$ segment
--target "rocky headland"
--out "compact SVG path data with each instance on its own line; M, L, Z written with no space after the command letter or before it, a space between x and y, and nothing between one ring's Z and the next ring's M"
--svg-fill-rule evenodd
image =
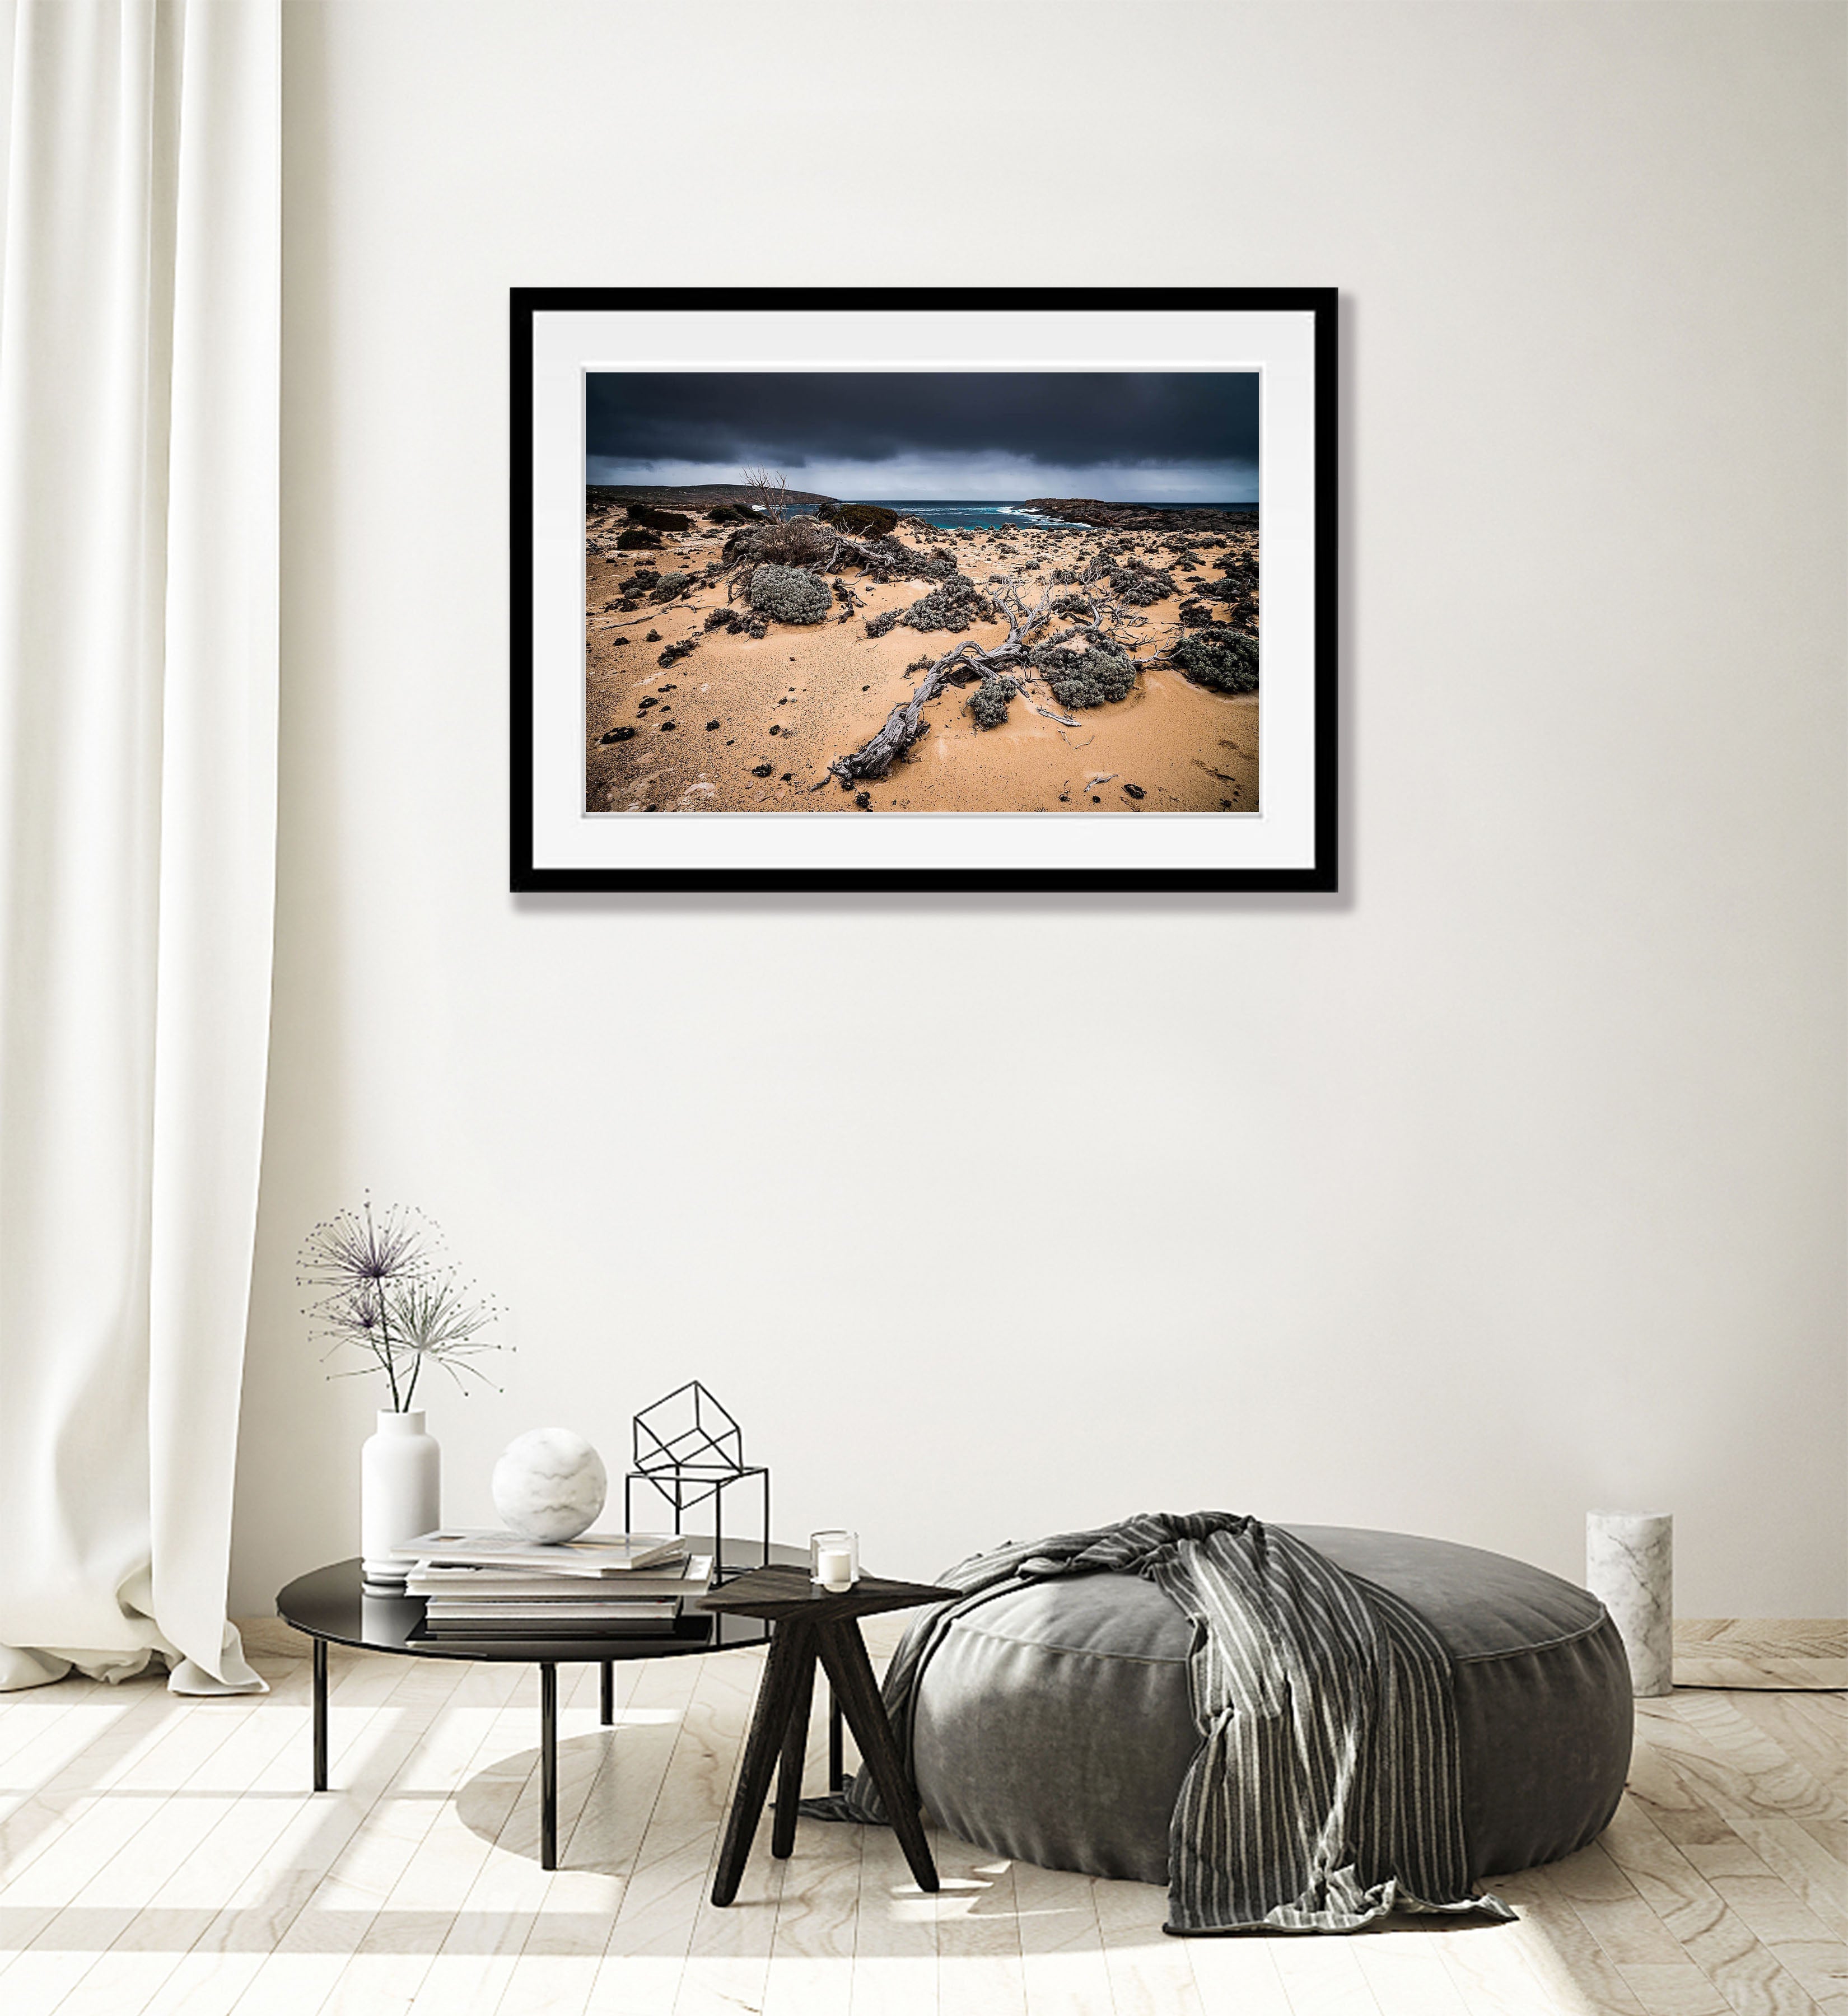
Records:
M1025 509L1103 530L1223 534L1250 530L1256 523L1257 506L1225 508L1110 503L1095 499L1025 499Z
M586 501L593 516L600 509L635 502L685 509L700 509L715 505L734 506L755 502L758 492L742 483L698 485L587 485ZM822 494L789 489L784 501L794 505L825 505L838 501Z

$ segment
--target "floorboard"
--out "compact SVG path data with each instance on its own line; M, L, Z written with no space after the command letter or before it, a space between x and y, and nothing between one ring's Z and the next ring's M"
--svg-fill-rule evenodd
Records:
M1036 1869L932 1831L943 1888L920 1892L889 1831L802 1820L787 1863L771 1857L767 1813L733 1908L711 1906L711 1876L763 1658L758 1651L619 1666L615 1726L600 1727L594 1667L560 1670L560 1870L537 1866L537 1676L521 1666L398 1660L333 1650L330 1792L310 1794L305 1643L273 1623L247 1629L247 1651L272 1688L266 1696L182 1700L152 1676L112 1687L77 1679L0 1699L0 2010L31 2016L1848 2016L1848 1695L1772 1689L1774 1676L1834 1672L1841 1626L1710 1619L1677 1627L1677 1691L1637 1707L1636 1755L1620 1812L1599 1842L1562 1863L1493 1883L1518 1914L1513 1926L1396 1920L1350 1938L1169 1939L1162 1889ZM805 1790L826 1783L826 1689L811 1716ZM883 1664L902 1625L882 1619L869 1647Z

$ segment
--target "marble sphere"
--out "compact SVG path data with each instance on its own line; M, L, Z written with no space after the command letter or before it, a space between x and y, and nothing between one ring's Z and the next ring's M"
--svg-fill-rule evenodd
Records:
M495 1464L491 1485L497 1512L510 1529L528 1539L551 1543L571 1539L589 1528L603 1508L607 1488L606 1467L595 1449L581 1436L567 1428L553 1427L531 1431L512 1441Z

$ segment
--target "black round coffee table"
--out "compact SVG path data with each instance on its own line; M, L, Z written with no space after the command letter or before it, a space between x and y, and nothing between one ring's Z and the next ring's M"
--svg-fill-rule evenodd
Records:
M614 1665L616 1661L701 1654L767 1643L773 1627L766 1619L686 1609L672 1629L657 1636L629 1633L609 1637L488 1640L421 1637L425 1606L423 1598L383 1594L364 1588L358 1557L313 1571L286 1586L276 1599L279 1617L313 1640L313 1787L317 1793L328 1790L327 1646L330 1642L370 1651L410 1657L537 1664L540 1674L542 1866L549 1870L557 1866L557 1667L561 1664L598 1663L601 1668L600 1722L607 1727L614 1722ZM726 1542L723 1556L725 1568L734 1574L765 1564L761 1545ZM769 1564L807 1568L808 1550L771 1545ZM837 1705L830 1733L830 1776L839 1781L841 1746ZM711 1551L711 1539L690 1535L694 1550Z

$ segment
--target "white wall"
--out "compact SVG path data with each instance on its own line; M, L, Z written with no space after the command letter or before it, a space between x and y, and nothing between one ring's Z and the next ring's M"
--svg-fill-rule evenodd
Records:
M1159 1506L1375 1525L1452 1535L1576 1573L1587 1506L1673 1509L1684 1615L1843 1612L1843 18L1839 8L1319 5L291 3L288 13L284 797L274 1071L242 1455L234 1607L256 1613L287 1575L352 1549L366 1388L329 1384L304 1339L291 1261L309 1222L362 1190L420 1202L514 1312L503 1395L438 1402L452 1517L483 1514L492 1455L528 1425L574 1423L619 1457L632 1409L693 1373L733 1406L776 1477L780 1529L856 1524L877 1568L925 1572L979 1545ZM1345 894L1339 900L521 899L506 895L505 291L511 283L1336 283L1343 289Z

